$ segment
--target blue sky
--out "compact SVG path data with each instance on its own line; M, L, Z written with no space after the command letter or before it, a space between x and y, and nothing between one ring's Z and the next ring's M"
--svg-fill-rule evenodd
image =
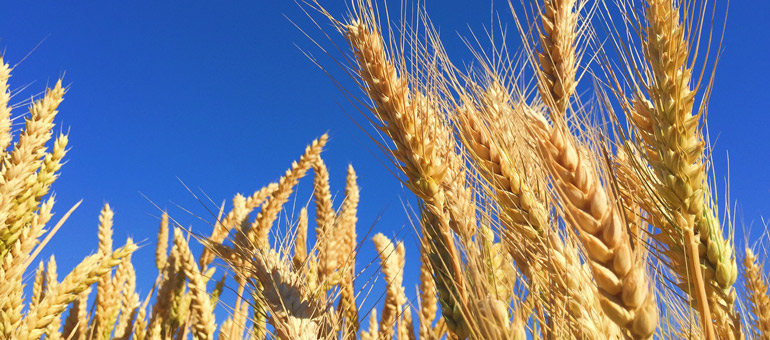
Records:
M219 203L239 192L246 194L279 177L312 139L328 131L331 137L324 156L331 173L333 192L342 194L346 166L353 163L362 187L358 235L363 235L382 211L385 215L372 229L407 241L407 257L416 260L418 250L402 203L412 199L383 165L380 151L348 116L361 122L361 118L327 77L299 49L312 53L342 81L353 86L335 66L287 17L324 43L324 39L294 1L216 2L91 2L19 1L3 2L0 14L0 47L7 63L18 64L11 79L14 91L28 85L14 100L19 101L37 94L63 74L70 89L62 105L57 127L70 131L70 151L60 179L53 188L57 194L56 219L81 198L85 200L45 251L55 253L61 272L69 271L80 259L96 250L97 219L101 206L108 201L115 211L115 239L119 245L129 235L146 246L135 255L141 290L147 292L154 277L154 242L159 212L142 193L192 230L207 234L212 227L176 208L177 204L213 221L213 217L179 184L178 177L199 194L198 187ZM770 176L765 175L770 164L770 140L766 137L770 121L765 101L770 75L770 27L767 16L770 6L767 2L732 1L723 51L710 106L709 121L719 184L724 184L729 159L731 204L737 200L739 219L760 230L762 217L770 216ZM431 1L426 6L454 61L472 60L457 33L480 32L490 21L491 5L467 1ZM346 11L345 1L322 1L330 12L341 17ZM502 20L513 29L511 16L502 0L495 4ZM297 205L304 204L310 195L310 178L302 183ZM410 261L407 277L416 277L416 261ZM409 279L406 292L414 292L413 280ZM373 249L371 241L365 240L364 249ZM368 250L363 264L375 255Z

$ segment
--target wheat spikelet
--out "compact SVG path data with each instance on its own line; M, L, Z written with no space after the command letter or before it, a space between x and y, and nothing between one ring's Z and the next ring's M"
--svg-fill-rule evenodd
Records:
M139 309L133 328L133 335L135 339L139 340L143 340L146 338L147 332L146 309L146 305L143 304Z
M39 301L44 297L45 281L45 264L41 261L36 269L35 278L33 283L31 300L30 304L30 308L34 308Z
M358 204L360 199L356 173L352 165L348 165L345 190L345 197L335 222L336 226L334 231L338 234L334 237L339 239L340 248L337 260L343 271L340 283L340 296L339 309L342 316L344 316L346 327L343 332L347 338L354 339L359 328L358 313L358 307L356 303L356 294L354 285L356 249L357 239L356 230Z
M149 322L147 326L147 337L151 339L159 337L164 337L168 326L171 322L172 305L178 294L179 287L184 285L184 278L181 272L179 256L180 250L178 246L174 245L171 249L162 274L162 280L159 284L156 299L151 311Z
M13 336L22 321L23 295L23 289L22 278L30 259L30 254L44 232L43 228L52 216L51 212L54 202L54 197L50 197L46 202L41 205L39 210L36 214L32 214L32 220L30 225L22 229L18 240L13 244L13 248L6 254L0 267L0 288L0 332L4 337L9 338Z
M578 62L576 54L578 39L578 17L583 3L576 0L546 0L543 11L541 15L543 28L539 36L543 51L538 54L541 70L538 74L539 78L539 87L544 103L551 108L558 114L564 114L567 110L570 98L574 92L577 85L575 80Z
M406 186L426 203L425 214L431 215L429 224L422 223L424 230L429 233L432 244L429 248L436 256L430 257L437 276L437 284L445 318L449 318L448 327L461 337L468 332L461 321L456 299L463 299L461 271L451 235L450 228L465 238L471 235L475 208L471 202L470 192L465 186L465 174L461 159L455 151L451 133L437 113L434 103L422 93L415 93L412 99L406 79L399 76L393 63L388 60L371 6L358 2L358 10L367 14L361 14L345 26L345 35L352 48L359 66L359 76L367 86L365 90L374 104L372 109L380 123L379 128L385 132L395 144L395 148L387 150L397 159L400 170L407 176ZM439 283L450 280L455 283Z
M57 265L53 254L49 260L49 261L45 271L46 275L45 280L45 295L54 294L58 284L59 284L58 280ZM61 324L61 314L58 314L51 323L46 329L44 333L46 338L57 339L61 337L60 329L62 325Z

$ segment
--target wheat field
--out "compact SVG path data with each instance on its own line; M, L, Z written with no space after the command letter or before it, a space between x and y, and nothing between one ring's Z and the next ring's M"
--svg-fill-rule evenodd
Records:
M316 46L340 50L335 62L352 86L340 90L369 125L362 128L377 142L386 165L416 200L413 227L403 239L370 232L358 220L360 192L356 170L350 164L339 196L330 184L331 173L321 155L330 138L325 134L313 140L278 180L220 206L206 234L194 233L163 212L155 240L149 245L114 239L112 207L106 203L98 216L98 249L68 273L59 275L55 258L42 259L40 255L79 204L54 220L55 195L50 193L68 156L69 135L54 128L67 89L61 80L31 101L27 114L17 115L12 98L10 64L0 58L0 300L0 339L360 339L365 340L514 339L770 339L770 299L764 253L747 240L737 240L729 206L719 200L726 188L716 185L706 118L714 84L716 62L708 57L721 47L711 1L643 0L639 1L547 0L511 5L511 22L523 45L501 47L489 55L475 49L473 63L451 60L424 8L396 19L382 15L380 2L353 0L347 17L334 16L316 1L299 4L328 40L312 40ZM154 265L158 272L149 292L138 291L135 265ZM375 248L377 273L371 278L358 255L363 247ZM312 196L294 212L298 185L300 181L312 182ZM132 254L155 250L155 264L135 263ZM404 272L407 260L419 262L419 273ZM419 278L418 287L405 286L405 275ZM13 128L16 117L24 118L23 127ZM327 73L334 65L318 65ZM418 240L413 248L405 239Z

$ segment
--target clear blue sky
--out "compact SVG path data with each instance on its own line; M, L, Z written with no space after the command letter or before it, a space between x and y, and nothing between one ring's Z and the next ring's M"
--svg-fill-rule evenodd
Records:
M239 192L247 194L270 181L275 181L311 140L328 131L331 138L324 156L331 171L333 192L342 194L346 165L352 163L358 172L361 191L359 235L363 235L382 210L386 214L374 227L374 231L405 238L409 260L407 293L413 294L418 250L401 202L412 199L380 162L381 152L347 116L359 117L324 73L311 63L296 46L313 54L345 80L337 68L284 15L309 31L313 37L323 39L294 1L210 2L107 2L5 1L0 8L0 47L7 63L15 64L35 49L15 70L11 79L13 90L29 85L15 101L34 95L66 72L65 83L71 85L57 121L59 128L70 129L70 151L60 179L55 185L57 218L82 197L84 202L53 240L46 253L55 252L61 272L69 271L80 259L96 250L97 219L102 203L109 202L115 211L115 239L119 245L129 235L147 245L135 255L141 290L146 293L154 277L154 242L159 212L142 196L141 192L196 232L208 233L212 228L175 207L175 203L213 220L177 180L177 176L195 190L201 188L218 203ZM724 183L729 150L731 198L738 201L739 218L758 229L762 218L770 215L770 175L770 141L766 136L770 122L766 102L770 72L770 3L732 0L722 58L710 107L709 121L712 141L718 138L714 154L719 184ZM470 29L479 32L490 22L490 5L483 1L429 1L427 8L454 60L471 59L456 32L466 35ZM342 1L322 1L332 13L342 16L347 5ZM514 26L506 4L497 2L502 21ZM310 179L301 184L300 205L310 196ZM375 255L367 250L362 266ZM364 249L374 248L367 239Z

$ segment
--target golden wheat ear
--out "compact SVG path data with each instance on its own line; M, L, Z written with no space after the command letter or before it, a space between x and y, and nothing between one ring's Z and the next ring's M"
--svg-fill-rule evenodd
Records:
M714 198L715 192L708 179L707 141L702 132L705 117L703 113L711 91L701 91L701 80L693 76L705 18L697 9L699 1L645 0L645 11L638 13L628 7L621 10L643 34L639 35L638 47L635 43L616 43L623 52L625 74L619 79L609 65L601 65L607 72L632 128L634 150L639 150L639 159L633 162L633 169L643 184L645 200L638 200L649 215L647 219L660 233L654 235L655 242L661 244L660 255L670 260L664 262L673 271L676 284L693 301L693 307L700 316L701 327L708 338L740 339L740 319L737 313L733 285L737 277L737 265L734 254L732 237L725 237ZM699 92L703 95L701 106L694 104ZM614 32L620 42L624 33ZM621 85L621 80L631 83ZM726 227L728 234L732 228ZM627 95L630 86L632 93Z
M768 280L763 261L760 261L751 248L746 247L745 251L744 266L743 266L745 278L745 287L748 297L748 305L752 313L751 324L754 332L754 336L759 339L766 339L770 337L770 296L768 290Z

